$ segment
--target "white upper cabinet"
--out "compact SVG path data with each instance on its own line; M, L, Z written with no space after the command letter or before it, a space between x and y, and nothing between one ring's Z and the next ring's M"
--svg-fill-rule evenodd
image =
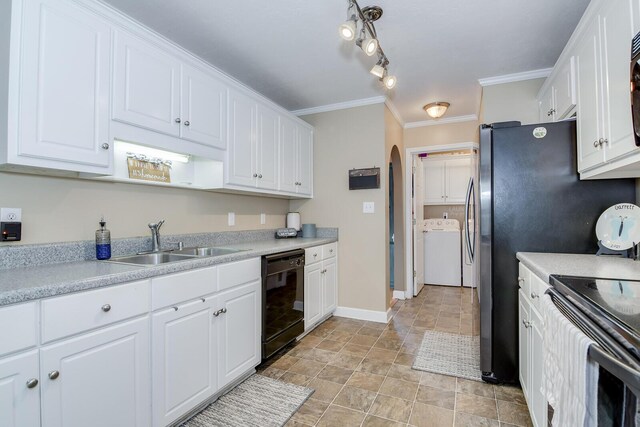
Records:
M471 175L471 161L470 157L441 156L441 158L436 158L428 159L423 161L424 173L424 205L435 205L464 204L466 200L466 195Z
M567 118L573 110L576 105L575 70L575 57L570 57L561 63L559 62L549 78L544 84L538 97L539 105L540 122L552 122Z
M257 177L256 185L260 188L271 189L277 189L278 169L278 159L280 123L280 119L279 114L265 106L259 105L257 119L256 169Z
M12 36L20 40L19 52L13 56L20 60L19 65L13 61L15 79L10 84L19 81L19 99L14 106L19 105L18 124L15 135L10 134L7 150L7 159L9 163L55 169L102 174L110 173L111 159L108 135L109 114L110 46L110 26L97 16L80 6L61 0L24 1L21 21L12 23Z
M256 138L257 104L254 100L240 92L234 90L230 90L228 103L229 121L229 143L227 151L227 159L225 171L226 177L225 183L251 187L255 186L257 177L256 166L257 157Z
M179 136L180 128L180 62L172 55L139 38L124 31L116 31L115 36L115 57L113 81L113 119L174 136Z
M181 77L181 106L180 113L182 138L195 142L221 149L226 149L226 132L227 88L223 83L201 70L187 65L183 65Z
M279 169L280 173L279 188L282 191L311 196L312 192L313 159L313 134L312 130L285 117L281 117L280 121L281 125L280 136L280 162Z

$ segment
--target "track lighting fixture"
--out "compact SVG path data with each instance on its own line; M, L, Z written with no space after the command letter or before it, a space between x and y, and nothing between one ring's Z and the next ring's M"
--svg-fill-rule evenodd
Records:
M368 56L378 55L378 61L369 72L380 79L386 89L392 89L396 84L397 80L395 76L388 74L387 69L389 62L380 45L378 40L374 22L382 16L383 12L382 8L375 6L368 6L361 9L356 0L348 0L347 20L339 26L339 33L341 38L348 41L354 40L359 25L360 29L359 37L355 41L356 45L362 49L364 53Z

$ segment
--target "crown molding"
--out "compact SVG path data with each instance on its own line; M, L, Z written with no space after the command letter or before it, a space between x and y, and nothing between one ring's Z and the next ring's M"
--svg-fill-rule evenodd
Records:
M484 87L494 85L515 82L533 79L541 78L545 78L549 76L554 68L547 68L541 69L528 71L524 72L484 78L478 80L479 84Z
M404 129L419 128L419 127L432 126L456 123L473 121L477 121L479 117L475 114L471 114L473 115L456 116L438 119L405 123L404 125Z
M375 97L367 98L331 104L303 109L291 111L292 114L299 116L345 109L376 104L385 103L387 97L383 96L377 96Z
M401 127L404 127L405 123L395 105L389 98L386 98L384 102L392 114L396 119L399 123Z

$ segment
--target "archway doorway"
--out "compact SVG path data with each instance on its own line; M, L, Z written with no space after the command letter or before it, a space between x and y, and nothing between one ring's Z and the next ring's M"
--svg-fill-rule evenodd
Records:
M405 259L403 201L403 172L402 161L399 150L395 145L391 151L389 159L389 179L388 191L389 209L388 215L389 257L389 295L390 299L399 297L404 298L405 288L404 267Z

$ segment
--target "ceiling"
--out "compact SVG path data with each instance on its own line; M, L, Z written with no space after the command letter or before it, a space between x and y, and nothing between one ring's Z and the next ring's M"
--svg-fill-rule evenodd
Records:
M446 117L478 114L481 92L478 79L553 67L590 0L401 0L359 0L360 6L376 4L384 8L384 13L376 26L381 45L390 60L389 71L399 77L395 90L387 91L369 71L375 62L374 57L366 57L353 42L345 42L338 36L337 27L346 17L347 0L282 0L267 2L263 0L226 1L218 0L104 0L115 7L175 42L289 110L296 110L386 95L390 98L405 123L427 120L421 106L432 101L449 101L451 105Z

